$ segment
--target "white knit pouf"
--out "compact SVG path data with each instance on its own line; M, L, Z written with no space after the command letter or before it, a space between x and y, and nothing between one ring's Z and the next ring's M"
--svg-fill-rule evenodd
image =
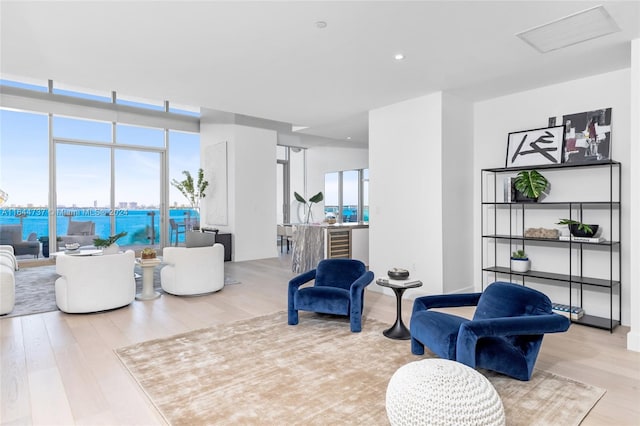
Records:
M386 407L387 415L392 426L422 425L505 425L504 409L500 397L488 379L475 370L461 363L443 359L427 359L409 363L399 368L390 379L386 394Z

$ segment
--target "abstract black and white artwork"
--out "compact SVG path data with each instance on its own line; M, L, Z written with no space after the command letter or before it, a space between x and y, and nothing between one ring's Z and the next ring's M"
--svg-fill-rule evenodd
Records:
M509 133L506 163L506 167L513 167L543 165L559 165L562 161L562 153L564 141L564 125L528 130Z
M605 161L610 159L611 147L611 122L612 108L596 110L568 115L563 115L562 122L565 126L565 145L563 155L563 161L567 163L577 163Z

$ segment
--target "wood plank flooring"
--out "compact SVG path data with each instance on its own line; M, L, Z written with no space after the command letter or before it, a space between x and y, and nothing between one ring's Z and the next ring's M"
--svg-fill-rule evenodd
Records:
M150 425L163 424L163 420L116 357L114 349L137 342L166 336L208 326L266 314L287 309L287 282L294 275L290 271L290 257L285 255L279 258L225 264L225 272L242 283L226 286L220 293L199 297L177 297L166 295L151 301L135 301L128 307L105 313L82 315L72 315L56 312L20 317L0 319L0 423L27 425ZM640 354L625 350L627 327L618 327L614 333L573 324L568 333L547 335L536 367L604 388L607 392L584 421L583 425L640 425ZM367 291L364 316L374 318L392 324L395 318L395 299L379 292ZM410 319L411 301L403 302L405 323Z

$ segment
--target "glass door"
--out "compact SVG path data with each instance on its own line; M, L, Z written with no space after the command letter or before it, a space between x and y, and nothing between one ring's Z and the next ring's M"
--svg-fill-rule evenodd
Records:
M108 237L111 231L110 216L110 148L76 144L56 143L56 231L59 249L64 249L66 244L76 244L81 247L93 245L93 239L97 237L104 238Z
M128 149L115 149L114 156L114 206L113 213L115 220L115 233L127 232L127 235L118 241L118 245L137 250L147 247L153 247L158 248L160 244L161 220L160 198L161 188L161 154L157 152Z

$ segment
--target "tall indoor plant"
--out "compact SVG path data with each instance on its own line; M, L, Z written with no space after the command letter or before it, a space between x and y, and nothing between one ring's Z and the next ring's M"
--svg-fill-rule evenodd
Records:
M205 178L203 169L199 167L197 175L197 182L195 182L190 172L186 170L182 172L186 179L179 181L174 178L171 182L172 186L178 189L188 201L195 212L199 223L200 204L201 200L206 196L205 191L208 187L209 183Z

